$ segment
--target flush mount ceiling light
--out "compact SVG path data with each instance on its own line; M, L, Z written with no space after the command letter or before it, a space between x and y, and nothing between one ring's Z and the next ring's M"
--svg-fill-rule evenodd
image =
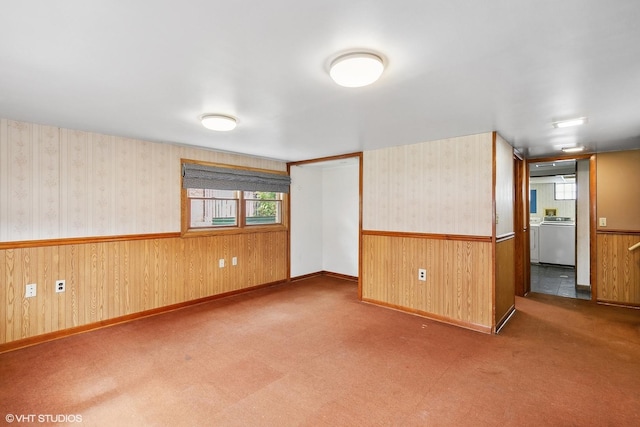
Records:
M330 66L330 75L335 82L340 85L346 87L362 87L374 83L381 75L384 69L383 61L381 57L372 53L362 52L355 52L342 55L333 60Z
M581 146L577 146L575 147L568 147L562 148L562 151L566 153L574 153L583 151L585 147Z
M562 128L576 126L585 124L587 121L587 117L579 117L581 118L577 118L566 120L553 122L553 126L556 128Z
M232 130L236 127L237 123L236 119L230 116L215 114L207 114L202 116L201 117L201 122L204 127L211 130L220 131L228 131Z

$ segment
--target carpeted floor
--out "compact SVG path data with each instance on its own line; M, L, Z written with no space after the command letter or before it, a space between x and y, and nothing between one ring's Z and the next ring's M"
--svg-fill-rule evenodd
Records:
M517 313L497 336L490 336L359 302L355 283L327 277L318 277L240 295L7 353L0 355L0 418L21 425L44 425L39 421L65 421L86 426L536 426L640 426L640 311L599 305L590 302L539 294L516 300Z

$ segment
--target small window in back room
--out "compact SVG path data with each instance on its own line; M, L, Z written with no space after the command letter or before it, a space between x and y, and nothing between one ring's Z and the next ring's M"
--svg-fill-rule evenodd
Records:
M554 196L555 200L575 200L577 191L576 190L576 182L563 182L561 183L555 183Z

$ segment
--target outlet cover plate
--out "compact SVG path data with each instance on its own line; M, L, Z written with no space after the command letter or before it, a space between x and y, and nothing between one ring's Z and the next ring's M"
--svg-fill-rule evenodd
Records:
M26 285L25 296L26 298L35 297L36 295L37 289L37 285L35 284L28 284Z

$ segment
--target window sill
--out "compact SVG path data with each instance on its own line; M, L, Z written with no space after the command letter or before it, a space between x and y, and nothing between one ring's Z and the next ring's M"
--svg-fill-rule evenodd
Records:
M279 224L273 225L262 225L239 227L221 227L201 229L190 229L181 233L181 236L186 238L191 237L197 237L221 235L249 234L288 231L288 229L285 225Z

